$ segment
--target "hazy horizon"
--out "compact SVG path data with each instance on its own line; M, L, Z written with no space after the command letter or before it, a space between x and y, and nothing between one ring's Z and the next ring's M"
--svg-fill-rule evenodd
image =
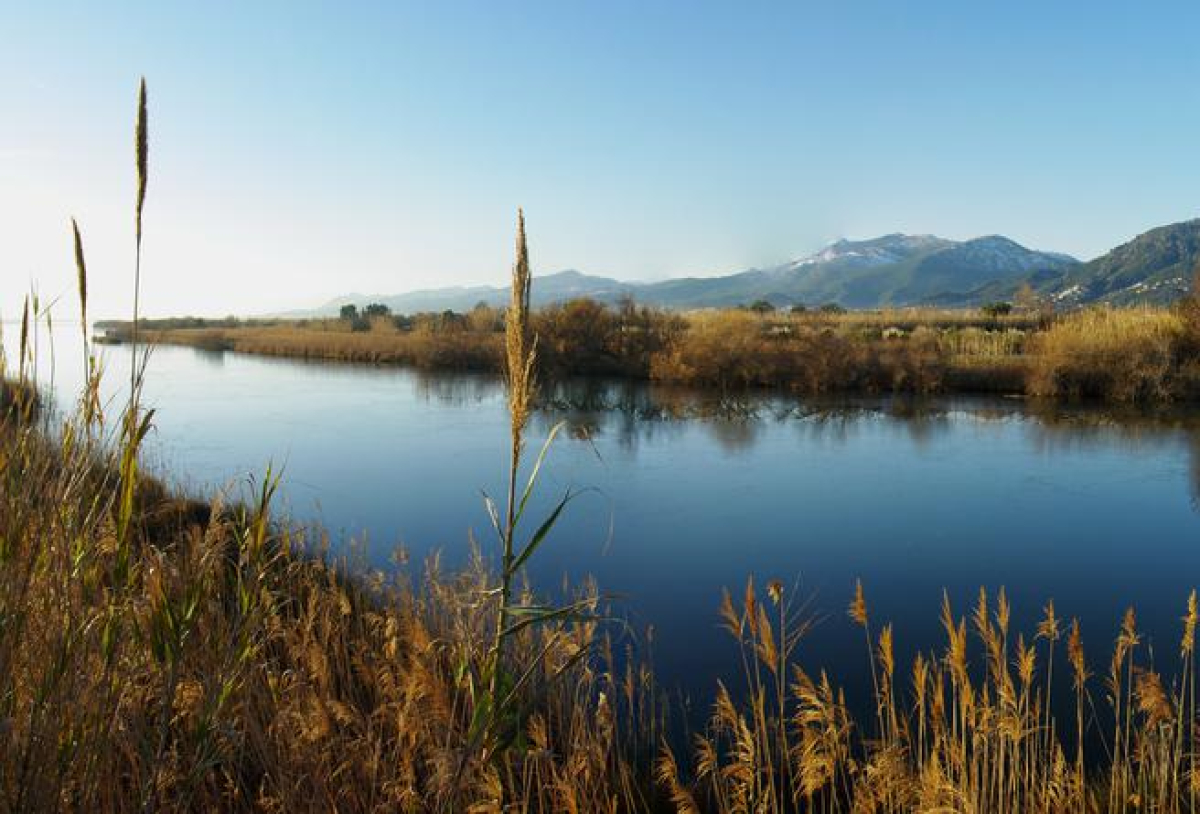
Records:
M8 6L0 103L0 316L12 318L32 281L48 299L74 291L68 218L78 217L86 240L95 316L120 316L128 311L132 284L132 127L137 79L145 74L150 92L151 175L146 210L144 310L149 315L259 313L311 307L345 293L384 294L450 286L503 285L510 261L515 210L525 206L536 273L566 270L633 281L722 274L807 256L833 240L905 232L961 239L1000 233L1031 248L1091 258L1151 227L1195 217L1200 174L1191 154L1200 111L1189 103L1200 69L1190 44L1200 7L1165 2L1154 15L1136 7L1018 3L991 10L930 1L901 7L878 2L834 7L609 4L569 9L552 4L356 5L349 12L302 3L209 8Z

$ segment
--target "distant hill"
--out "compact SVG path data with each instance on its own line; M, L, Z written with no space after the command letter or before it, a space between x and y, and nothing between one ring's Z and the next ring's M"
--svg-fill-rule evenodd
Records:
M1042 281L1040 287L1055 294L1063 302L1091 302L1100 301L1122 304L1145 302L1160 304L1173 301L1189 291L1192 278L1200 261L1200 218L1150 230L1104 255L1069 271L1058 281Z
M1009 299L1022 284L1027 283L1037 292L1066 307L1095 303L1122 305L1138 303L1163 305L1175 301L1190 290L1192 279L1200 264L1200 218L1149 230L1094 260L1058 270L1040 269L1016 280L992 281L965 295L942 296L937 300L947 304L975 304L982 301Z
M413 313L452 310L461 312L468 311L481 302L495 307L507 304L510 298L509 287L475 286L420 290L401 294L383 295L350 294L331 300L314 310L290 312L284 316L316 316L337 314L342 306L349 304L363 306L369 303L383 303L395 313ZM536 277L536 284L532 286L531 299L536 306L581 297L590 297L607 301L615 301L625 294L634 292L638 286L611 279L587 275L573 269Z
M1024 283L1065 306L1091 303L1170 302L1186 292L1200 257L1200 223L1199 219L1154 229L1094 260L1081 262L1065 254L1032 250L998 234L958 242L931 235L893 234L862 241L839 240L816 254L770 268L752 269L721 276L680 278L653 283L624 282L570 270L537 277L533 289L534 303L541 305L583 296L611 303L627 295L643 303L678 309L734 306L764 299L778 306L836 303L853 309L920 305L975 306L989 301L1010 299ZM424 290L395 295L349 295L332 300L315 310L291 315L334 315L342 305L382 302L398 313L447 310L466 311L481 302L500 307L508 301L508 288L481 286Z
M726 307L766 299L780 306L834 302L853 308L919 304L949 291L961 296L989 282L1015 280L1035 269L1058 272L1079 262L1065 255L1033 251L999 235L958 242L929 235L894 234L863 241L840 240L814 255L767 269L752 269L724 276L679 278L656 283L629 283L570 270L537 277L533 289L534 303L540 305L585 296L610 303L629 295L640 302L674 308ZM383 303L397 313L470 309L480 302L498 306L508 302L508 288L481 286L424 290L395 295L348 295L329 301L316 310L289 315L333 315L345 304Z

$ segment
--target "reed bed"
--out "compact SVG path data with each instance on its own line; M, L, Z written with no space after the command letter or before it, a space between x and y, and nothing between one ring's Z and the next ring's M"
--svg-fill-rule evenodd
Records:
M1142 401L1164 401L1190 394L1192 384L1182 376L1181 351L1185 339L1195 328L1179 312L1144 308L1117 309L1093 308L1072 314L1035 338L1034 360L1028 384L1030 394L1040 396L1095 397L1119 402Z
M974 311L910 310L837 314L761 314L739 309L678 314L627 304L615 307L588 300L576 300L540 309L529 317L541 341L540 367L545 375L598 374L725 389L768 387L800 393L938 393L995 392L1065 399L1097 399L1116 403L1190 400L1200 397L1200 322L1187 302L1174 309L1095 307L1058 316L1011 314L989 317ZM368 330L357 330L345 320L310 320L238 327L150 329L144 333L155 341L258 354L374 364L403 364L425 369L467 369L498 372L503 369L503 320L488 308L465 315L418 315L402 330L390 320L375 320Z
M819 323L848 328L866 327L879 329L894 328L910 331L920 327L943 329L955 329L976 328L984 330L1034 330L1044 326L1052 317L1052 313L1042 308L1017 309L1005 314L988 314L974 308L900 307L869 310L855 310L838 313L819 310L807 310L802 312L773 315L799 323Z
M873 625L861 584L848 607L850 619L864 632L866 664L873 686L872 716L855 721L843 693L825 672L809 673L793 659L805 626L778 582L770 583L761 599L750 582L740 603L726 595L720 609L724 625L741 646L746 698L740 702L721 684L708 724L690 746L691 780L684 780L675 750L661 749L657 774L679 811L1023 811L1072 812L1195 811L1200 778L1196 771L1195 638L1198 607L1195 592L1185 599L1178 651L1167 655L1176 670L1170 684L1158 673L1137 629L1135 611L1127 610L1105 671L1097 676L1086 654L1078 621L1061 619L1050 601L1034 631L1010 631L1011 608L1002 589L993 599L982 589L974 608L958 616L944 597L941 618L946 640L941 652L918 653L908 668L898 663L892 624ZM1069 704L1054 698L1069 689Z
M151 341L163 344L184 344L215 351L227 350L260 355L367 364L406 365L424 369L445 369L498 371L502 368L503 339L502 334L466 332L439 334L431 330L402 332L389 327L379 327L369 332L355 332L344 326L334 325L301 327L289 325L265 327L148 330L143 333Z
M1017 329L937 328L921 325L910 331L893 325L879 329L848 321L838 322L806 317L766 319L744 311L700 312L684 316L645 308L629 313L585 299L540 309L530 317L541 341L540 368L545 375L607 375L722 388L775 387L802 393L843 392L942 392L952 388L952 372L956 366L1000 366L1021 356L1026 335ZM477 328L465 320L448 328L424 318L415 329L399 330L389 321L377 321L369 331L354 330L348 322L320 320L248 327L145 329L143 335L156 342L274 356L376 364L403 364L425 369L466 369L498 372L503 369L502 333L491 327ZM1012 376L997 377L1009 387ZM129 335L117 329L114 338Z

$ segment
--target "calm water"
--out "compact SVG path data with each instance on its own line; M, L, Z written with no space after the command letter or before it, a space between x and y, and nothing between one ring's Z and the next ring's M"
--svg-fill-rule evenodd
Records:
M808 402L758 396L722 406L706 396L625 383L574 382L553 391L555 405L531 426L535 446L557 419L570 423L549 457L538 514L568 487L588 490L570 507L530 574L537 585L552 586L594 575L642 640L652 626L654 659L661 678L687 691L708 696L716 676L738 672L725 635L716 628L716 607L724 585L738 591L748 578L782 580L823 619L800 648L802 662L829 667L854 689L864 673L861 637L843 612L857 578L864 580L874 619L896 621L899 654L943 646L936 620L943 587L961 611L981 587L1006 587L1014 605L1014 623L1029 631L1046 598L1054 597L1061 615L1080 617L1092 661L1103 662L1125 606L1132 604L1164 668L1170 669L1187 592L1200 581L1200 521L1196 501L1200 448L1200 415L1118 416L1082 409L1039 412L1017 401L979 400ZM170 479L196 491L243 483L271 463L283 467L286 507L296 518L322 520L337 542L367 538L369 560L384 568L399 544L418 562L435 548L451 563L465 559L470 534L495 552L480 493L503 494L507 433L502 388L488 377L316 364L160 347L152 357L146 401L158 409L152 464ZM79 380L79 347L57 330L57 390L72 394ZM108 384L114 388L127 378L127 349L108 348Z

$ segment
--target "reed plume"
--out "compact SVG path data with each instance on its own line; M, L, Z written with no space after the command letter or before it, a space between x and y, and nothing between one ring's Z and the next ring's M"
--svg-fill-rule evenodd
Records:
M142 235L142 217L148 178L148 120L146 82L144 76L140 81L138 95L138 107L135 125L135 147L136 181L137 185L135 215L136 239L140 246Z
M530 414L530 409L535 393L534 368L536 357L536 340L531 337L530 314L531 276L523 210L518 210L516 253L511 282L511 299L505 323L506 370L514 466L518 458L522 444L522 435ZM510 519L513 506L510 492Z
M90 349L87 312L88 298L87 270L83 242L77 222L73 217L71 220L80 312L84 374L84 388L81 397L82 416L84 428L89 432L95 420L102 417L99 392L99 375Z
M18 352L18 376L20 381L24 383L25 377L26 361L29 344L29 299L27 294L23 302L22 314L19 337Z
M87 273L82 238L76 220L72 217L71 222L74 245L74 257L77 275L77 286L80 304L81 319L86 351L87 329Z
M135 211L135 264L131 356L131 394L130 398L131 416L136 414L139 371L138 358L138 336L139 324L143 213L148 177L148 120L146 82L143 76L139 83L137 114L135 124L135 139L136 198Z

